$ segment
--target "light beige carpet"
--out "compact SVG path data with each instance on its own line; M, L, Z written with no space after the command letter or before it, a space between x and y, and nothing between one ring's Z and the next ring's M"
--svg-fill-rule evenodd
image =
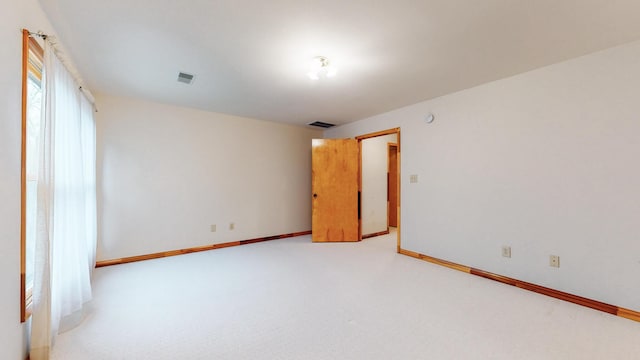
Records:
M640 359L640 323L635 322L396 254L394 236L383 236L349 244L311 244L309 236L294 238L97 269L95 275L93 309L82 325L59 336L53 352L53 360L119 359L412 359Z

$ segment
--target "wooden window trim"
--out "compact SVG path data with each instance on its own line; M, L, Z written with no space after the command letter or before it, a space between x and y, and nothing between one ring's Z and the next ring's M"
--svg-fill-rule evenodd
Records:
M22 32L23 43L22 56L22 96L21 119L21 212L20 239L20 254L21 258L20 277L21 284L20 297L21 306L20 310L21 314L21 321L24 322L30 317L32 304L32 288L27 288L26 279L26 197L27 180L26 161L27 126L28 76L32 73L41 80L42 76L42 72L38 69L37 64L42 68L43 60L43 50L39 43L31 37L29 30L23 29ZM40 63L34 64L34 60ZM31 53L36 59L32 58Z

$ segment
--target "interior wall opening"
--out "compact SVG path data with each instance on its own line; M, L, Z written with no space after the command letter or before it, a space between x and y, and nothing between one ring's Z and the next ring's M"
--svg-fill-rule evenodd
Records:
M362 239L388 234L391 228L396 227L397 244L399 249L400 242L400 128L396 128L373 133L357 136L360 149L359 180L359 189L361 193L361 219L360 223ZM390 151L395 151L394 158L390 157ZM390 215L396 218L390 219Z

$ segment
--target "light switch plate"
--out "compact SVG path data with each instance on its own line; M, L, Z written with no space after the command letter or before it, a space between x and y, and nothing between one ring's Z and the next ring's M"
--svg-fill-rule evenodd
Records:
M411 175L410 176L410 183L417 183L418 181L418 176L417 174L413 174Z

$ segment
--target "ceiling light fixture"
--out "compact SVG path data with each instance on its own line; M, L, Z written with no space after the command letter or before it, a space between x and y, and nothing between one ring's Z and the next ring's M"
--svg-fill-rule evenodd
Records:
M326 57L322 56L318 56L313 58L310 70L307 76L312 80L318 80L321 75L328 78L333 77L337 74L337 70L335 67L331 66L329 61Z

